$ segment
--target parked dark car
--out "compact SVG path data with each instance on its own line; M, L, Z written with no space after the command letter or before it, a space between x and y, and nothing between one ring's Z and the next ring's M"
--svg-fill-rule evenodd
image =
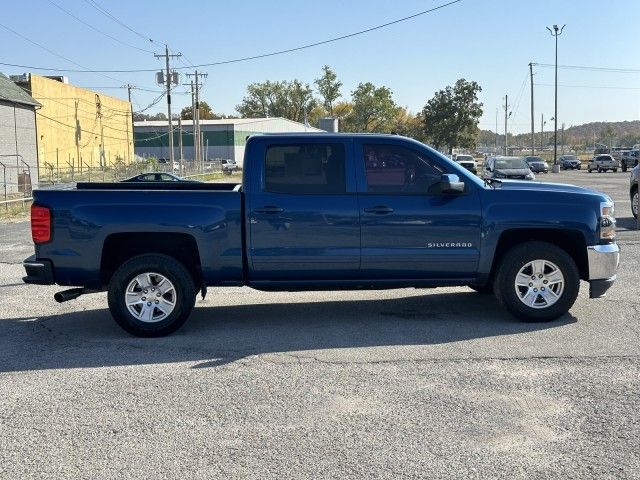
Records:
M636 165L631 171L630 184L630 196L633 216L636 218L638 217L639 203L639 189L640 169L640 165Z
M632 150L623 152L621 159L621 167L623 172L627 172L627 169L632 168L637 165L639 160L640 154L640 150Z
M559 162L561 170L565 170L572 169L570 170L576 169L581 170L581 163L579 159L574 155L563 155L559 157Z
M151 172L147 173L144 173L121 181L124 182L183 182L200 183L194 180L188 180L172 174L163 172Z
M470 155L458 155L455 157L455 161L466 169L473 173L473 174L477 174L477 165L476 161L474 157Z
M482 174L482 178L487 179L505 179L528 180L534 180L535 176L532 172L529 166L522 157L516 157L497 156L493 157L488 157L485 162Z
M542 158L538 156L527 156L523 158L533 173L548 173L549 167L546 161Z

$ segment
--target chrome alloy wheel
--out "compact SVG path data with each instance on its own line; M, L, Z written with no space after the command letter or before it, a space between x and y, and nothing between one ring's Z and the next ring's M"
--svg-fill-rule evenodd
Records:
M125 301L128 311L138 320L147 323L153 323L161 321L172 313L176 305L176 290L174 286L167 278L160 274L150 272L137 275L128 285L125 294Z
M635 217L637 217L639 212L639 192L637 188L632 199L632 211Z
M564 290L565 280L561 270L553 263L547 260L537 259L526 264L521 268L516 276L514 287L519 300L528 307L538 309L542 309L547 308L555 304L560 298Z

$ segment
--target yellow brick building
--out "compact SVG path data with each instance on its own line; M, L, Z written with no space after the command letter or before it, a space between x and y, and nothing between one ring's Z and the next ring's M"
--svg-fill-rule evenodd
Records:
M130 163L133 158L133 138L131 118L131 105L128 101L94 92L68 84L65 77L48 78L32 74L28 74L19 85L26 89L42 106L36 113L36 130L38 150L38 163L40 178L45 179L53 173L67 175L72 170L77 174L85 171L115 164L119 162Z

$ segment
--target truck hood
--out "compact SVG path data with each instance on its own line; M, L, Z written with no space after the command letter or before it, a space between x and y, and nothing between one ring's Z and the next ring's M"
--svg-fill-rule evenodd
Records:
M593 194L606 195L602 193L594 190L569 184L523 181L503 180L496 184L494 184L497 188L505 190L524 190L529 191L573 193L580 194Z

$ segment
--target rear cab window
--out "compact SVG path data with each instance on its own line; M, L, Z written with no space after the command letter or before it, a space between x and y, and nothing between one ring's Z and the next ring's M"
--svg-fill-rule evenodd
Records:
M345 161L346 157L345 146L341 143L291 143L282 145L272 144L267 146L265 158L264 181L264 190L273 193L296 194L344 194L346 190Z

